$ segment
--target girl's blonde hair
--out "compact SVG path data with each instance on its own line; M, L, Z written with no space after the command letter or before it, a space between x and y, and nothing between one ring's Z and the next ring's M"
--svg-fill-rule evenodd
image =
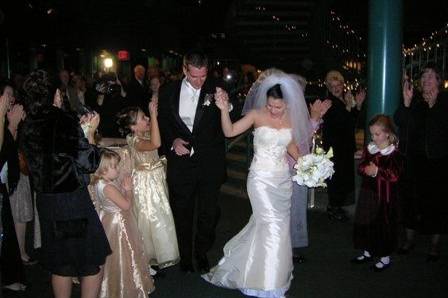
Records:
M92 184L95 185L99 181L107 170L111 168L116 167L119 163L121 159L119 154L112 150L108 149L103 149L103 151L101 154L101 158L100 163L95 173L94 175L93 173Z
M376 125L380 127L385 133L389 134L389 140L391 144L397 145L398 143L398 138L395 130L395 126L391 117L388 116L383 114L379 114L377 115L376 115L371 119L369 123L369 127Z

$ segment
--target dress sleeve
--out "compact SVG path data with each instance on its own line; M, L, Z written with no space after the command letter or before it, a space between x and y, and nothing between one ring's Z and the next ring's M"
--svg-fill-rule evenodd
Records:
M370 154L368 153L367 148L364 148L361 159L361 161L358 166L358 173L363 176L365 176L365 168L370 162L371 161L369 157Z
M379 179L391 182L396 182L398 181L402 171L403 167L403 160L399 154L399 153L395 152L388 158L384 159L384 161L379 163L378 168L377 179Z

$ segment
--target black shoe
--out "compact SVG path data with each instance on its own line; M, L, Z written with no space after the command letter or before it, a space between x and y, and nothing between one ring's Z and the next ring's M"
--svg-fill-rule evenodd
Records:
M380 260L377 264L380 263L384 266L380 267L376 266L376 264L374 265L371 267L374 272L381 272L385 270L391 266L392 262L390 262L387 264L384 263Z
M352 259L351 258L351 263L356 264L362 264L372 261L373 258L370 255L369 257L364 255L363 255L356 257Z
M293 256L293 262L296 263L301 264L305 262L305 257L301 255L297 255L299 256Z
M195 271L192 263L190 262L182 262L181 260L180 265L180 269L182 272L189 273L194 273Z
M415 245L414 243L410 244L406 244L399 248L398 247L397 254L402 255L406 255L410 253L413 249Z
M206 255L200 255L196 256L196 258L198 271L199 271L202 273L207 273L210 271L210 267L208 259Z
M327 213L330 220L334 220L342 222L347 222L349 219L346 215L344 210L342 208L338 207L327 207Z

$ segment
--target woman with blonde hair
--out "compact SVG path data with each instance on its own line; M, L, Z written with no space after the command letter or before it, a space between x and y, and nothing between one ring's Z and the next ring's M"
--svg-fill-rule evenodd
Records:
M335 173L332 178L328 182L328 202L327 212L330 219L344 222L348 219L342 207L346 201L349 195L353 195L354 191L354 154L356 150L355 139L355 128L356 120L366 96L365 90L360 90L354 97L350 92L344 93L344 78L339 71L332 70L327 73L325 83L328 89L328 98L332 103L331 107L323 117L322 132L322 139L325 151L332 147L334 154L333 158Z

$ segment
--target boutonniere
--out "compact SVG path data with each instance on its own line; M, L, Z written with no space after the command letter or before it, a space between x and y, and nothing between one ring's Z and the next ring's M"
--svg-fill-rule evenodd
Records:
M214 99L214 94L205 94L204 101L202 105L203 106L210 106L210 105Z

